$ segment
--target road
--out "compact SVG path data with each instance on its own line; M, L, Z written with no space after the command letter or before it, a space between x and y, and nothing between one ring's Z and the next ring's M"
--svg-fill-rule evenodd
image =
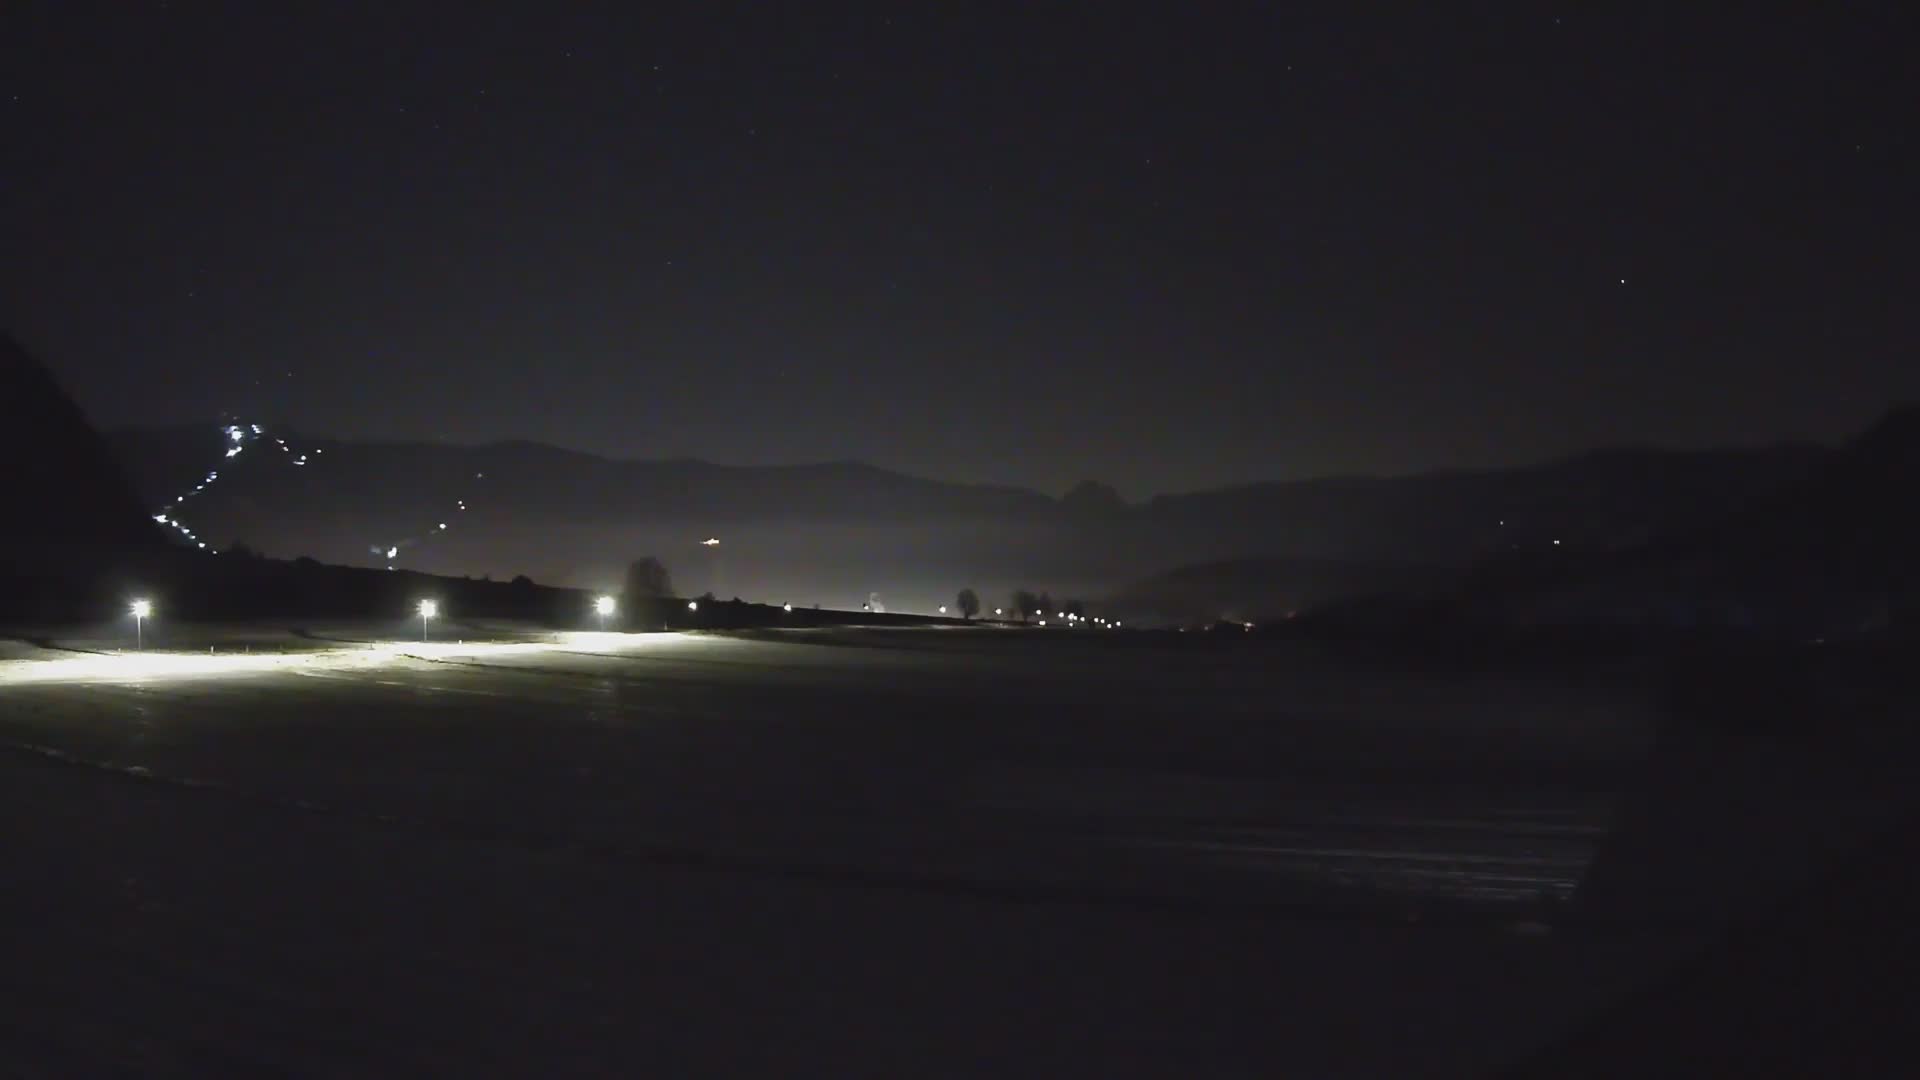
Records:
M1144 637L980 631L816 631L758 635L546 635L470 626L435 646L365 644L344 626L285 636L302 652L281 656L267 631L232 649L139 658L73 652L97 643L49 640L0 661L0 726L14 873L4 908L24 958L0 977L15 1056L55 1071L116 1065L161 1074L239 1068L323 1074L423 1071L746 1074L1472 1075L1529 1051L1664 966L1691 937L1665 932L1549 932L1545 913L1574 887L1647 747L1648 717L1629 691L1352 670L1289 647L1178 648Z

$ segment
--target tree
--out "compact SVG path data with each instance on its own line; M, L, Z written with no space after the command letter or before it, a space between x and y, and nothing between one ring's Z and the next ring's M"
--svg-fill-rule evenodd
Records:
M1013 592L1010 598L1011 607L1019 619L1024 622L1033 614L1040 610L1040 599L1036 594L1028 590L1020 589Z
M980 609L980 602L977 594L971 587L960 589L957 598L958 609L964 618L970 620L978 614Z
M645 556L630 563L626 573L622 595L618 610L621 619L628 628L647 628L663 625L666 618L664 601L673 595L673 586L666 567L654 556Z
M1043 591L1038 598L1038 609L1040 616L1043 620L1052 616L1056 609L1049 593Z
M1061 612L1078 617L1085 617L1085 605L1083 601L1076 599L1068 599L1062 602Z
M658 559L652 556L646 556L631 563L627 571L625 582L625 598L629 604L636 604L641 601L669 597L673 594L673 586L668 571Z

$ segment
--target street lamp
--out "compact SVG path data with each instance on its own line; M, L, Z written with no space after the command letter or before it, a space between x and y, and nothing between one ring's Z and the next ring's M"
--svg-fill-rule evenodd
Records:
M136 639L137 649L143 650L144 646L143 637L143 620L151 615L152 607L151 602L146 599L136 599L130 605L129 612L136 620Z
M697 612L698 608L698 601L689 601L686 608L691 612Z
M594 610L598 617L601 631L605 631L607 617L615 611L615 599L611 596L604 595L597 598L594 603Z
M938 608L938 613L944 616L947 612L947 607L944 605L940 605Z
M429 621L438 614L437 602L431 599L422 599L418 605L418 612L422 620L422 639L425 643L428 639L428 631Z

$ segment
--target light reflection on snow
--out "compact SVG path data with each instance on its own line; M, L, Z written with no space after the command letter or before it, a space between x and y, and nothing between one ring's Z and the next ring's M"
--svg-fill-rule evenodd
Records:
M483 642L375 642L296 652L231 651L216 653L150 651L80 655L55 659L0 661L0 685L24 683L105 682L214 677L295 669L357 669L403 664L409 661L480 660L564 652L602 652L613 655L643 647L697 643L706 640L698 636L670 633L577 632L556 632L543 641Z

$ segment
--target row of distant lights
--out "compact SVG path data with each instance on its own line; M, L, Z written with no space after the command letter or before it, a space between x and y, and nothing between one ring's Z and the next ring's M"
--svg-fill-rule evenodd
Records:
M398 555L402 545L395 544L387 547L383 553L388 562L387 569L392 570L396 569L392 562ZM449 530L450 526L447 522L438 522L430 534L435 534ZM463 499L455 499L455 508L457 512L464 512L468 510L468 506ZM484 472L476 472L475 479L484 479Z
M1100 616L1083 616L1073 613L1057 612L1055 618L1070 626L1091 625L1112 629L1121 627L1123 623L1118 620L1110 620ZM995 617L1004 617L1006 613L1003 608L994 608ZM1046 626L1049 621L1041 617L1036 625ZM940 613L945 614L947 609L944 605L939 608Z
M153 520L174 530L198 549L217 555L219 550L212 548L178 517L178 508L189 499L202 493L218 481L220 474L215 468L192 488L178 495L153 516ZM224 428L229 442L223 460L230 460L240 455L250 443L266 437L260 424L233 424ZM297 451L282 438L270 437L280 452L289 456L292 465L302 467L310 460L309 453ZM401 545L393 544L384 549L388 570L394 570L393 560L398 556ZM455 510L461 513L469 509L464 499L455 499ZM433 532L443 532L449 529L448 522L439 522ZM314 447L311 456L318 456L325 450ZM476 479L484 479L484 473L475 473Z
M1073 629L1085 625L1094 625L1104 628L1119 628L1122 624L1116 620L1107 620L1102 617L1096 616L1091 617L1078 615L1073 613L1057 612L1055 617ZM1037 625L1043 627L1048 625L1048 619L1042 618L1037 621Z
M128 614L136 620L136 628L153 616L154 606L150 599L140 598L129 602ZM593 611L601 619L603 630L605 619L617 611L617 601L612 595L601 595L593 601ZM438 601L429 598L418 601L415 610L422 621L423 633L427 624L440 614ZM1060 612L1059 616L1070 624L1087 623L1117 629L1122 623L1095 616L1091 618ZM685 606L689 612L697 612L699 608L698 600L689 600ZM789 602L782 605L783 612L791 613L794 606ZM1002 609L995 608L995 615L1003 614ZM1038 625L1045 626L1047 620L1041 619ZM940 609L944 615L946 609L944 605Z
M152 517L154 521L173 529L196 548L218 555L217 549L213 549L177 516L179 507L189 499L202 493L219 480L220 472L211 469L202 480L190 489L178 495ZM230 460L241 454L250 442L265 437L262 427L257 424L241 425L235 424L224 428L229 442L224 454L224 460ZM281 438L272 439L281 452L292 456L292 464L303 467L310 460L307 453L297 453ZM315 449L312 454L319 455L323 450Z
M594 613L603 619L614 614L617 609L617 601L612 595L603 595L596 598L593 604ZM141 598L130 602L128 613L137 620L144 620L152 617L153 605L149 599ZM431 599L421 599L416 606L416 612L424 620L431 620L439 615L438 601ZM699 607L698 601L687 601L687 610L697 612ZM791 613L793 609L791 602L781 605L784 612Z

